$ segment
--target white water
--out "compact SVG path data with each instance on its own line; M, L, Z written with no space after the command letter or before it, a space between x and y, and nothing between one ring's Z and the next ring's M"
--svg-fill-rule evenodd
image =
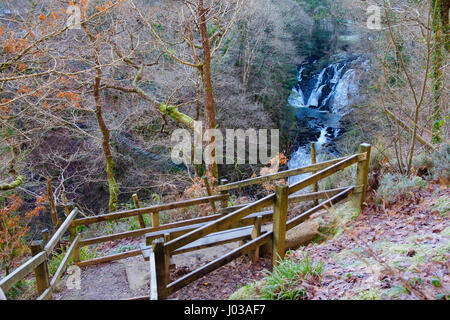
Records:
M342 116L350 112L348 107L351 103L353 98L358 96L358 86L356 82L356 74L354 70L349 68L342 77L342 73L346 65L337 63L329 65L325 68L317 75L313 76L315 83L309 96L307 104L305 104L305 88L302 88L304 81L302 73L306 67L302 67L299 72L298 81L297 86L293 88L292 93L287 102L294 108L319 108L326 107L328 102L332 113ZM288 163L289 169L303 167L311 164L311 155L310 144L299 147L292 155ZM310 140L316 143L317 162L324 161L326 155L324 151L324 147L329 141L329 137L327 137L327 128L324 123L320 128L320 135L317 141ZM310 174L305 174L289 178L289 184L293 184L303 179ZM322 99L323 89L328 85L331 91L326 97ZM326 71L332 72L333 76L328 80L329 76L325 77ZM341 130L334 127L335 133Z

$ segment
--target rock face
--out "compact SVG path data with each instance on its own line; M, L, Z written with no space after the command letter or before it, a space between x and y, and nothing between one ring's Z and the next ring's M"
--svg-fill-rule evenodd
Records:
M319 229L319 222L315 220L309 220L305 222L290 230L286 234L286 250L294 250L299 248L300 246L308 244L311 241L318 235ZM269 242L262 247L262 252L267 253L272 252L272 242ZM264 226L264 230L269 232L272 231L272 225Z

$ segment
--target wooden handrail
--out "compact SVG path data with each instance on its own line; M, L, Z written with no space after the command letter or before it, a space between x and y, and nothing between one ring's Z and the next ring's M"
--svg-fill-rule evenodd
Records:
M310 173L316 171L323 170L350 157L344 157L327 161L299 168L284 171L272 174L244 180L223 185L217 187L217 190L220 192L226 191L238 188L241 188L270 181L278 180L306 173ZM358 154L358 161L362 161L366 159L364 154Z
M300 181L289 187L289 195L293 194L321 180L358 162L364 160L360 160L362 157L365 161L366 154L357 154L346 158L335 164L312 175Z
M23 264L16 269L11 273L5 277L0 281L0 287L5 293L15 284L22 279L31 272L38 266L42 263L46 261L47 255L45 251L44 251L34 256L28 260Z
M275 194L272 194L250 204L243 208L229 214L185 235L164 244L165 248L169 253L187 244L203 237L213 232L217 232L225 230L231 226L240 219L265 207L272 204L275 198ZM289 187L289 194L292 194L300 190L341 170L358 162L366 160L367 156L364 152L361 154L356 154L352 156L344 158L340 161L310 176Z
M288 200L290 204L308 201L323 199L327 199L345 190L348 187L341 187L343 188L330 189L321 191L289 196ZM228 213L233 212L248 205L249 203L237 205L219 210L220 213ZM363 189L363 185L355 186L355 193L360 193Z
M221 201L225 199L228 199L229 195L217 195L213 196L176 202L148 207L131 210L122 211L113 213L84 218L75 220L72 222L72 226L87 225L100 222L114 220L146 214L154 212L158 212L163 211L187 207L202 204L209 203L212 201Z
M76 247L77 246L81 236L82 235L78 234L70 246L65 255L59 266L52 279L50 283L50 286L39 296L37 300L45 300L49 299L59 280L60 280L64 273L68 264L69 260L71 257Z
M230 227L241 219L252 213L256 212L264 208L273 203L276 194L271 194L255 202L250 204L245 207L227 215L212 222L204 226L176 239L170 241L164 244L165 250L171 252L185 245L203 237L213 232L217 232L225 230Z
M324 208L325 206L334 204L340 201L341 201L347 197L355 190L355 186L350 186L343 191L339 193L327 200L308 210L298 216L293 218L286 223L286 230L289 230L293 228L301 223L305 221L314 213Z
M50 253L61 239L64 234L67 230L78 213L78 208L74 208L71 212L67 217L65 221L64 221L45 246L44 249L47 253Z
M155 258L155 254L153 250L151 250L150 255L150 300L158 300L157 286L156 267Z

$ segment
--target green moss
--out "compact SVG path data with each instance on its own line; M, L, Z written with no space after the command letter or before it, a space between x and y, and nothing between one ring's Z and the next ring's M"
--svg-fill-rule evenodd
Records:
M440 215L445 218L449 216L448 215L450 210L450 197L449 197L446 195L440 197L439 198L436 202L435 201L431 207L431 210L439 212Z
M254 285L250 284L249 284L242 287L234 293L229 297L229 300L251 300L255 299L255 294Z
M370 288L372 289L362 291L357 294L353 299L356 300L381 300L381 293L380 289L376 288Z
M386 291L387 296L391 298L398 298L402 295L407 294L409 294L409 291L405 288L402 286L396 285L398 286L394 286Z

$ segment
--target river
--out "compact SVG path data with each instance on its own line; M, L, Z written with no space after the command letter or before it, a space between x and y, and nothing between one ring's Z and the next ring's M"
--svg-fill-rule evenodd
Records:
M359 95L359 87L355 70L352 67L359 57L349 57L339 62L331 62L322 68L317 68L318 61L310 59L299 67L298 79L287 102L292 109L303 132L297 142L298 148L291 154L288 164L289 169L299 168L311 164L311 142L316 142L317 161L322 161L328 158L338 156L337 151L332 147L332 143L345 132L340 120L351 111L350 107ZM289 185L297 182L306 176L300 175L289 178Z

